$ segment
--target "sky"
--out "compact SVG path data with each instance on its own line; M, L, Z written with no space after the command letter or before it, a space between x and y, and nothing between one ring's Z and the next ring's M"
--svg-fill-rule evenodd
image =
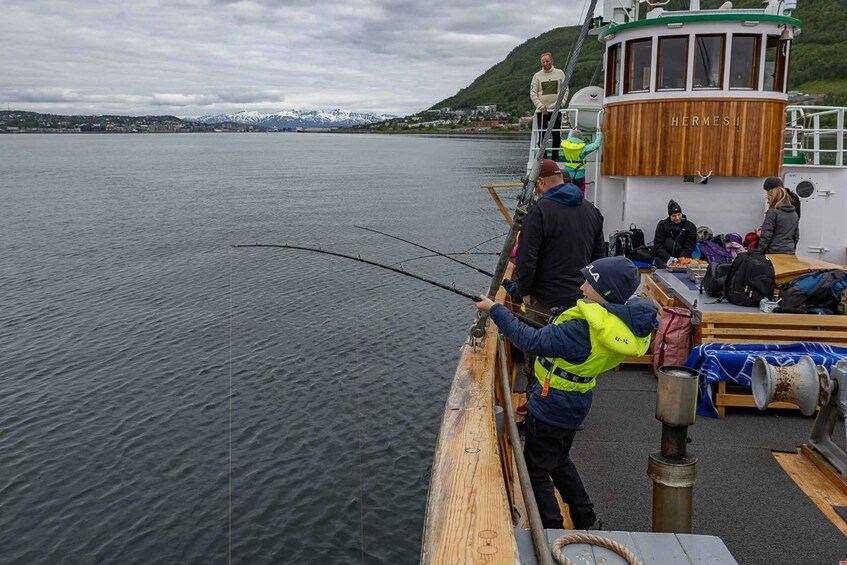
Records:
M504 2L493 0L435 0L416 2L398 0L135 0L128 2L97 0L3 0L0 33L0 108L60 114L174 115L184 117L242 111L274 112L285 109L333 109L406 115L425 109L465 87L524 41L556 27L578 24L587 3L583 0Z

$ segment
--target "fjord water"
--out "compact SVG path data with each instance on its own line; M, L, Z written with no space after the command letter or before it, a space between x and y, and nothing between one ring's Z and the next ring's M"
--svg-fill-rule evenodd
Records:
M484 276L440 258L408 259L427 254L406 244L352 227L359 223L448 252L463 251L509 229L480 182L514 182L525 165L525 141L360 135L304 134L179 134L175 135L0 135L0 198L3 202L0 329L0 563L22 563L265 563L408 563L417 561L433 450L446 396L474 309L466 299L399 275L335 257L278 249L231 249L230 244L253 242L313 246L389 263L405 260L404 268L476 293L488 287ZM468 256L466 260L493 270L494 256ZM499 251L501 237L481 247Z

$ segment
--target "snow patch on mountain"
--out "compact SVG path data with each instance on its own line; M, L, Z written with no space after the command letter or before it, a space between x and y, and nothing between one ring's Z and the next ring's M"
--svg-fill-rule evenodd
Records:
M340 109L328 110L308 110L290 109L267 114L253 111L242 111L228 114L206 115L190 119L207 124L224 123L228 122L249 125L256 125L264 127L291 128L301 127L306 128L326 128L347 127L370 124L398 117L393 115L355 112Z

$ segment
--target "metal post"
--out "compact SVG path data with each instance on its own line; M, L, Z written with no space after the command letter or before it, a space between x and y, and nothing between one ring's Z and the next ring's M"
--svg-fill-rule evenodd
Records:
M658 376L656 418L663 423L661 449L650 453L648 464L648 475L653 482L653 501L652 532L692 533L692 509L693 487L696 483L696 456L687 453L687 427L694 424L698 384L698 371L683 367L667 366L659 369Z

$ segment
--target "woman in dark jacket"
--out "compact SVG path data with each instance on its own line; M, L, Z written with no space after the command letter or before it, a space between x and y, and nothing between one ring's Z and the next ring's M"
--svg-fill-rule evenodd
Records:
M682 212L680 205L671 199L668 204L668 218L661 220L657 225L653 243L653 252L656 265L661 268L666 267L671 259L676 259L684 257L691 257L696 246L697 238L697 228Z
M779 254L795 254L797 244L799 240L799 217L789 195L783 187L776 187L767 191L767 196L769 207L765 214L761 230L758 246L764 253Z

